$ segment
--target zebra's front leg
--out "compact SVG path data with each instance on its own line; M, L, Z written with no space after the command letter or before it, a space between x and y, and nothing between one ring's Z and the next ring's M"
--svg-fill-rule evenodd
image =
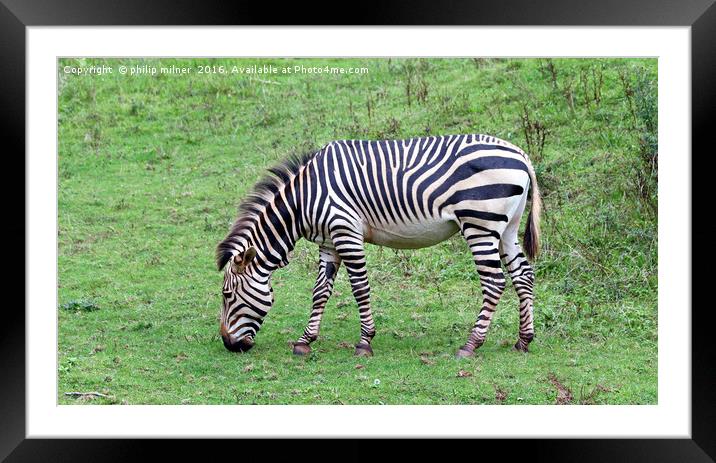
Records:
M355 347L355 356L373 356L371 342L375 334L375 325L372 315L370 300L370 289L367 276L366 258L362 233L350 230L346 228L342 228L332 233L333 241L337 251L345 265L350 281L352 292L358 306L360 322L360 341Z
M302 335L293 345L293 353L297 355L308 355L311 351L310 344L317 339L320 329L320 325L325 307L332 293L336 275L340 266L341 260L335 250L322 247L321 246L319 260L320 258L318 275L313 290L313 298L311 315Z
M476 321L470 333L467 342L455 353L458 358L474 356L474 350L483 344L497 305L506 285L505 275L502 271L499 252L499 238L484 233L486 228L467 223L462 225L463 234L468 242L481 282L483 298L482 306Z

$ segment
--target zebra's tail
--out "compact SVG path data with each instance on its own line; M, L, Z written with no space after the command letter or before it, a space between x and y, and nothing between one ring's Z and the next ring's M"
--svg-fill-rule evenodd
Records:
M523 242L526 253L530 260L534 260L539 253L540 249L540 218L542 206L541 198L537 181L533 166L528 161L528 168L532 193L532 202L531 207L523 237Z

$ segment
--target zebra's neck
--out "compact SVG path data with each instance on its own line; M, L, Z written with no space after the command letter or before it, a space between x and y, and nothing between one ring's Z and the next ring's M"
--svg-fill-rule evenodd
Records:
M264 192L261 202L254 200L250 206L250 215L239 220L246 225L234 228L245 239L246 245L255 247L257 251L257 268L263 276L269 277L272 272L286 265L297 242L304 234L305 226L303 211L301 180L304 171L303 167L297 173L277 184L268 192Z

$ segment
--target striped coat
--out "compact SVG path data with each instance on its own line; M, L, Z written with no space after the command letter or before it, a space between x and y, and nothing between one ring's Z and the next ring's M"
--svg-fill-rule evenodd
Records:
M297 241L303 238L318 244L320 258L311 314L303 333L294 344L294 354L310 353L310 343L317 339L322 315L340 265L345 265L360 315L360 338L356 346L356 355L372 355L371 341L375 334L365 256L365 243L398 248L422 248L444 241L459 231L469 245L483 289L482 307L465 343L457 352L458 357L469 356L484 342L495 308L506 285L505 267L520 299L520 328L516 348L525 352L534 335L533 318L533 292L534 274L518 238L518 227L531 190L532 204L523 239L526 255L532 259L538 254L540 199L534 170L527 155L514 145L494 137L483 135L457 135L396 140L369 141L349 140L331 142L320 150L300 158L292 158L270 170L272 175L258 184L241 205L239 216L228 235L217 247L217 264L224 272L224 299L220 329L225 346L233 351L246 351L254 345L256 335L274 300L270 282L272 272L287 264Z

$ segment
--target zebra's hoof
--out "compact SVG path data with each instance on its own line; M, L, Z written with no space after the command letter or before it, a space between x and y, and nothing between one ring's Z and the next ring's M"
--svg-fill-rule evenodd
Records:
M308 344L302 343L294 343L293 346L293 354L295 355L304 356L310 354L311 350L311 348Z
M519 340L513 347L513 350L525 353L528 353L528 345L526 344L521 343Z
M458 359L471 357L475 356L474 351L465 349L464 348L460 348L456 353L456 358Z
M355 356L364 357L369 357L373 356L373 352L372 347L368 344L359 344L355 346Z

